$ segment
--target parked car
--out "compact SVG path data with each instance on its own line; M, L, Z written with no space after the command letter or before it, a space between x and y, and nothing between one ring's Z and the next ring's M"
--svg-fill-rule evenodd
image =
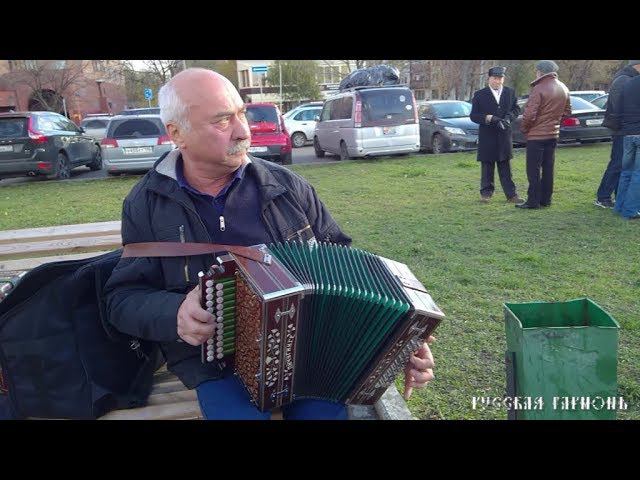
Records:
M284 115L285 126L291 137L293 147L298 148L303 147L308 141L312 141L316 124L316 117L320 116L322 109L322 102L319 104L308 104L299 107L289 112L289 116Z
M469 117L472 106L469 102L453 100L433 100L422 103L419 108L420 140L421 149L425 149L437 154L452 151L472 150L477 148L479 125L471 121Z
M416 103L412 92L404 85L377 87L356 87L336 94L325 101L322 112L314 132L314 149L317 157L323 157L326 152L339 155L341 160L358 157L419 152L420 146L418 119Z
M309 102L299 105L283 114L285 120L293 116L301 111L301 110L309 108L322 108L324 101L315 101L313 102Z
M589 102L594 99L605 94L607 92L600 90L588 90L584 91L569 91L570 96L581 98Z
M104 168L111 175L129 171L140 171L149 170L162 154L172 150L175 146L168 135L159 115L123 115L112 117L108 125L106 135L101 142L103 157Z
M605 94L589 102L600 108L606 111L608 100L608 94Z
M57 113L44 111L33 111L29 112L0 113L0 178L26 176L46 176L50 178L63 179L69 178L71 170L78 166L87 165L93 170L99 170L102 165L101 150L92 137L88 135L67 118Z
M159 115L160 113L160 108L156 107L153 107L149 108L145 108L127 109L122 111L117 114L119 115L143 115L148 114Z
M84 129L86 134L92 137L95 141L99 143L105 136L108 123L112 117L110 116L86 116L81 122L80 126Z
M246 105L246 115L249 125L251 133L251 146L248 151L253 155L258 157L281 162L284 166L292 164L292 146L291 139L286 129L284 120L277 105L270 103L252 103Z
M604 110L581 98L570 96L572 112L571 116L562 120L560 127L560 132L559 143L568 143L577 142L584 143L611 140L611 131L607 128L602 126L605 110ZM515 145L522 145L526 144L526 139L520 128L522 120L522 114L512 123L512 137ZM519 100L518 104L523 112L526 104L526 100Z

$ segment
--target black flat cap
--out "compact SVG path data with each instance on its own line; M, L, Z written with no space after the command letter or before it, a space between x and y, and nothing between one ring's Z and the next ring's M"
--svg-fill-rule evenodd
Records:
M488 76L503 77L505 76L506 68L501 66L497 66L489 69L488 74Z

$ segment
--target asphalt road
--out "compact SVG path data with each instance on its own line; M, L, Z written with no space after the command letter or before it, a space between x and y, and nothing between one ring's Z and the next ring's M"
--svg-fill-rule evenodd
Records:
M292 158L294 164L326 163L339 161L339 157L333 155L327 154L321 159L316 157L313 146L307 146L300 148L294 148ZM74 168L71 173L71 177L68 181L100 179L108 177L106 170L92 171L86 166ZM21 177L0 180L0 187L11 185L47 181L56 181L54 180L47 180L42 177ZM580 147L582 144L564 144L559 146L561 148L567 148ZM425 153L421 153L417 155L428 155ZM515 149L516 151L521 149Z

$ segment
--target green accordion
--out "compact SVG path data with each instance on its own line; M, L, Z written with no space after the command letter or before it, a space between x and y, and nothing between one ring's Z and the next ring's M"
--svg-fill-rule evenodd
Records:
M270 410L300 398L319 398L352 404L371 404L378 400L410 358L445 316L406 265L357 249L329 243L308 244L288 242L253 246L271 260L266 264L233 254L218 257L218 263L200 274L201 305L216 316L216 329L213 337L202 348L202 362L216 364L221 368L231 367L240 378L259 409Z

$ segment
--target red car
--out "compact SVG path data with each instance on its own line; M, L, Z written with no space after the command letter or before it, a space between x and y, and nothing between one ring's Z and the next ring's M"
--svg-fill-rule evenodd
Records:
M284 165L290 165L292 162L292 146L290 137L285 128L284 120L277 106L272 103L252 103L246 105L247 110L246 114L250 129L252 138L249 153L257 157L279 161Z

